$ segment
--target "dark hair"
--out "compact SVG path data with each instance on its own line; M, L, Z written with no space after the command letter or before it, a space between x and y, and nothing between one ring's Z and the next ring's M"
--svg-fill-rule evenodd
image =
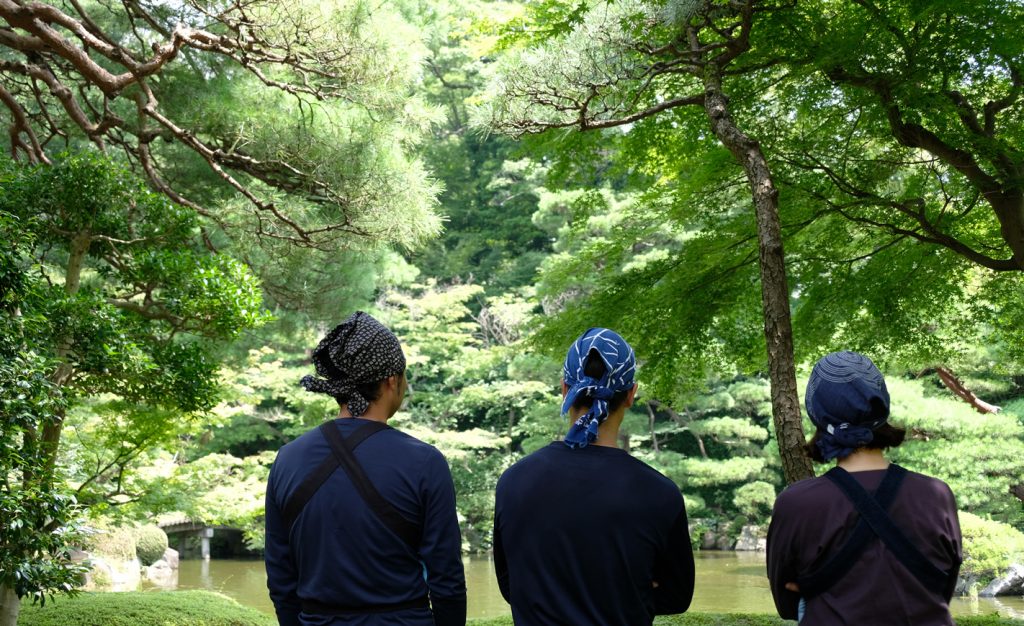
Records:
M588 354L584 369L584 374L589 377L597 379L601 378L605 373L607 368L603 360L594 348ZM616 392L608 402L608 412L612 413L622 406L628 395L629 389ZM589 408L592 403L592 398L588 395L580 394L575 400L572 406L573 409L578 409Z
M876 449L881 450L897 447L903 443L906 435L906 430L887 423L879 427L873 431L873 441L863 447L867 449ZM805 445L805 450L813 461L819 463L823 463L827 462L823 457L820 449L817 445L818 439L824 431L819 429Z
M355 389L369 404L380 398L384 384L387 378L377 381L355 385ZM350 399L347 397L334 397L339 406L346 405ZM394 375L400 377L404 375L404 371Z

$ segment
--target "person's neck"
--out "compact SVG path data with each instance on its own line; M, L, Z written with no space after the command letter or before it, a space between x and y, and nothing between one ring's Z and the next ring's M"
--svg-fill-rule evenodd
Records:
M610 415L604 422L599 425L597 438L589 444L604 447L619 448L619 435L622 419L622 415ZM571 416L570 424L574 423L585 411L585 410Z
M358 416L361 419L380 422L386 424L388 420L391 416L386 409L378 404L370 404L366 411L362 415ZM347 405L343 405L340 409L337 417L343 419L349 419L354 417L349 410Z
M852 453L838 461L838 466L849 472L855 472L887 469L890 463L884 456L882 450L876 449L859 448Z

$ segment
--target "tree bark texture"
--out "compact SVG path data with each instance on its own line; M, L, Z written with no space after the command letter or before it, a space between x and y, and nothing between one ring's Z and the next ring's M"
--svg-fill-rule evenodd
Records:
M0 626L16 626L18 617L20 610L20 600L12 587L0 585Z
M65 278L65 293L73 297L80 289L81 275L92 239L90 232L86 229L76 234L71 240L69 248L69 258ZM43 427L41 441L42 451L45 456L42 479L47 482L52 479L56 462L63 425L64 414L62 410L55 415L53 420L46 423ZM73 366L68 359L73 347L73 337L67 336L58 339L56 354L58 365L51 377L52 382L61 388L67 383L73 374Z
M1013 252L1013 258L1020 269L1024 271L1024 194L1017 193L1013 194L1004 194L1006 197L992 203L997 217L999 221L1003 237Z
M991 404L980 399L969 389L948 368L941 367L936 367L936 371L942 383L951 391L956 395L969 404L980 413L984 414L989 413L1000 413L1001 407Z
M728 100L722 89L722 69L712 62L706 65L704 75L705 109L715 135L743 167L752 192L757 225L764 326L767 350L773 419L786 481L791 483L814 476L812 464L803 447L805 442L795 372L795 363L788 288L778 206L778 192L773 183L769 166L758 142L746 135L731 118Z

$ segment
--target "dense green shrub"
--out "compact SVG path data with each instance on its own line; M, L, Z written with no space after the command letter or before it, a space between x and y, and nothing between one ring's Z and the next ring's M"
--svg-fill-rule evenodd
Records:
M117 560L131 560L136 558L136 536L134 529L126 527L100 526L92 530L85 547L88 551L97 555Z
M88 593L72 598L59 598L43 606L23 604L18 626L159 626L275 626L277 622L272 616L239 604L231 598L207 591L178 591L174 592Z
M1024 534L1009 525L979 517L968 512L960 512L959 516L964 545L964 559L961 569L961 576L977 578L979 584L984 585L1005 572L1009 565L1024 560Z
M776 496L774 485L763 481L755 481L739 487L734 491L733 502L739 512L751 519L763 519L771 512Z
M144 565L151 565L158 560L162 558L168 547L168 538L165 532L159 527L155 525L146 525L136 529L136 554L140 561Z

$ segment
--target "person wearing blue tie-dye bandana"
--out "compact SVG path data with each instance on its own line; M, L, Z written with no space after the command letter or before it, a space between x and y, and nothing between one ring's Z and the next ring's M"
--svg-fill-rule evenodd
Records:
M655 615L681 613L688 608L693 594L694 566L683 499L677 486L661 474L617 447L619 430L636 392L636 359L633 349L619 334L609 329L591 328L570 346L563 368L563 415L568 415L570 425L563 441L556 441L518 461L501 476L496 491L493 552L499 589L511 606L516 625L623 625L652 624Z

